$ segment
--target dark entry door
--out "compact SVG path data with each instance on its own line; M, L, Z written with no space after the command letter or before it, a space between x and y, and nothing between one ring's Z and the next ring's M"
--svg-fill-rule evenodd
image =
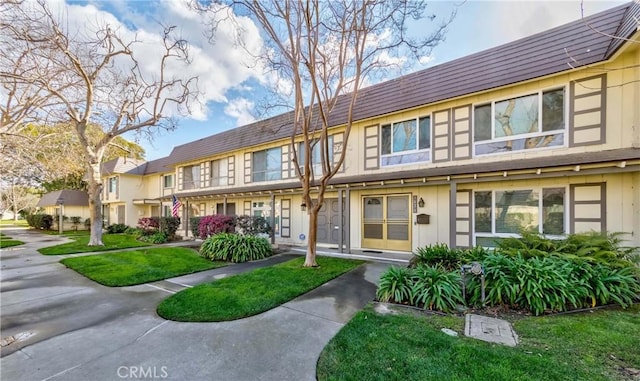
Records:
M317 242L322 243L333 244L338 245L340 241L340 221L339 204L337 198L324 199L324 204L320 210L318 216L318 221ZM344 220L344 214L343 216L343 222Z

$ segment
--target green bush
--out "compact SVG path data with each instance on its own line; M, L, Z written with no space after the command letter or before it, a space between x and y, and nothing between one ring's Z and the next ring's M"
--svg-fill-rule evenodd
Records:
M50 230L53 225L53 216L48 214L41 213L32 214L27 217L27 221L28 225L36 229Z
M160 217L158 225L159 225L159 231L166 235L168 237L174 237L176 232L180 225L180 218L176 217Z
M160 244L165 243L168 241L168 237L165 233L160 231L157 231L150 234L144 234L138 238L140 241L147 242L155 244Z
M189 222L190 232L192 233L193 237L199 237L199 228L200 220L204 217L190 217Z
M91 220L92 219L89 218L85 219L84 224L86 230L90 230L91 228Z
M413 275L413 270L408 268L390 266L383 274L382 273L376 293L376 297L379 301L386 302L404 303L410 301L412 293Z
M233 221L233 224L237 233L244 235L254 235L265 234L270 237L272 233L272 230L269 224L269 220L267 218L260 216L250 216L245 215L241 216L236 216Z
M116 234L125 233L129 228L130 227L125 224L112 224L108 226L107 225L106 231L107 229L107 234Z
M463 251L458 249L452 248L450 249L447 244L442 243L419 248L415 251L410 263L410 267L415 267L421 264L432 266L441 266L450 271L459 269L462 262Z
M459 273L453 272L448 272L443 268L439 266L418 265L414 270L413 283L411 287L410 298L412 305L425 308L429 310L452 311L459 305L463 305L464 301L462 297L461 281Z
M206 239L201 246L200 253L203 257L213 260L229 261L236 263L260 259L270 256L272 253L271 245L267 239L261 237L249 236L227 233L218 233Z

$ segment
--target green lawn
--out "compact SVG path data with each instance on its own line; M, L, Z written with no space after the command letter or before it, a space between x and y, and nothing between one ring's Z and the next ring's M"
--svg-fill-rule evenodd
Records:
M123 252L94 255L63 259L61 263L87 277L106 286L126 286L145 283L210 269L225 266L224 262L213 262L201 257L195 250L177 247L166 247L164 248L153 248Z
M12 226L27 227L28 225L26 220L22 219L21 219L17 221L11 220L0 220L0 226Z
M625 310L604 310L569 315L525 318L515 322L514 327L520 338L520 345L514 348L463 337L449 337L439 330L445 326L463 334L464 318L447 316L379 315L369 307L357 314L326 346L319 359L317 370L317 380L529 380L533 381L548 380L633 380L629 375L625 379L624 368L640 369L640 304Z
M5 248L16 246L24 244L24 242L17 240L10 239L6 238L3 236L0 240L0 249Z
M164 300L158 307L157 311L159 315L169 320L199 322L225 321L238 319L258 314L276 307L327 282L332 279L359 266L362 261L325 257L317 259L321 267L315 268L302 268L304 258L297 258L274 266L262 268L215 281L184 290Z
M44 248L38 250L41 254L50 255L55 255L79 253L115 250L127 248L150 246L149 243L138 241L135 236L124 234L104 234L102 237L104 246L88 246L89 239L89 235L85 233L81 234L73 234L69 233L67 237L75 240L72 242Z

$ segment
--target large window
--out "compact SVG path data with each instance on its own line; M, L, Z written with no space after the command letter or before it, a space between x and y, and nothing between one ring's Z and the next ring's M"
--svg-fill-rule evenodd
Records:
M278 147L252 153L253 154L252 165L252 181L256 182L274 180L280 180L282 176L282 166L281 164L282 156L280 147Z
M429 161L430 159L431 136L430 131L430 117L424 117L381 126L381 165L385 166L410 163Z
M322 174L322 164L321 157L322 145L320 144L320 140L315 140L311 142L312 152L310 163L312 166L314 174ZM302 172L304 172L304 165L305 161L306 153L304 142L299 143L299 154L298 161ZM328 161L331 165L333 162L334 147L333 142L333 136L327 136L328 144Z
M163 176L163 187L166 188L172 188L174 183L174 175L172 174L168 175Z
M475 154L480 155L520 150L541 148L564 145L565 117L565 95L564 88L540 92L474 107L474 136Z
M228 162L226 158L224 159L211 161L210 166L210 180L211 186L219 186L228 184Z
M196 189L200 187L200 165L189 166L183 167L183 175L182 182L183 186L182 189L187 190L192 189Z
M548 235L565 235L565 188L541 188L536 189L483 191L474 192L474 230L477 245L492 246L492 242L497 238L517 235L523 230L531 230Z

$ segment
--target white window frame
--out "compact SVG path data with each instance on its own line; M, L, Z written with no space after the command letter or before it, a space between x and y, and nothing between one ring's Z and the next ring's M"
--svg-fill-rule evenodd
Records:
M537 91L529 92L523 92L516 95L501 98L488 102L480 102L472 105L471 116L472 121L471 140L473 157L486 157L534 151L550 150L568 147L569 119L569 107L570 97L568 85L545 87ZM538 132L525 134L521 134L496 138L495 135L495 104L512 99L521 98L533 95L538 95ZM476 145L480 144L506 142L514 140L525 139L535 137L553 135L563 133L563 145L558 145L529 149L514 150L505 152L499 152L480 154L476 154ZM563 106L564 128L560 130L546 131L542 132L542 111L543 93L562 89L564 92ZM475 115L475 108L487 105L491 105L491 134L492 138L489 140L475 141L475 130L476 126Z
M162 176L162 183L163 189L169 189L174 187L174 181L175 177L174 174L168 174ZM169 186L165 185L167 184L167 179L171 179L171 185Z
M420 163L431 162L431 152L433 144L433 140L432 123L433 119L431 114L424 115L413 118L406 119L389 123L380 124L380 167L392 167L406 165L410 165L416 163ZM394 125L406 122L415 120L416 126L416 149L396 152L393 151L393 141ZM382 158L388 158L415 154L418 153L427 153L427 160L423 161L417 161L409 163L404 163L384 165L382 163ZM420 149L420 119L424 118L429 118L429 148ZM383 140L383 136L382 129L387 126L390 126L391 130L390 144L391 152L390 154L382 154Z
M191 165L186 165L182 167L181 166L182 176L182 189L185 190L199 189L201 188L200 183L201 183L202 175L200 167L200 164L195 164ZM186 172L187 168L191 169L192 173L192 187L187 187L185 172ZM197 180L193 178L193 168L197 168L198 176Z
M472 193L472 208L471 213L472 217L471 226L473 238L473 245L476 246L477 237L488 238L517 238L522 236L516 233L500 233L496 232L495 196L496 192L514 191L537 191L539 195L538 204L538 233L543 235L548 238L553 239L562 239L568 234L569 224L569 190L567 185L558 185L548 184L550 185L529 187L509 188L475 189ZM564 234L560 235L543 234L543 189L564 189L563 220ZM476 201L475 196L476 192L491 192L491 232L475 232L476 220Z
M251 157L251 182L258 182L277 181L282 180L282 146L278 146L252 152ZM269 153L270 150L279 150L279 154L277 155L279 162L279 168L277 169L270 170L268 166L269 162L268 163ZM265 151L265 164L266 166L264 171L255 171L255 154L260 153ZM253 176L259 172L264 173L264 180L257 179ZM275 179L269 179L268 173L277 173L278 177Z
M220 159L212 160L210 163L210 175L209 173L210 186L224 186L228 185L228 158L222 158ZM218 177L214 177L214 167L217 167L218 171Z
M117 193L118 183L118 178L117 176L113 176L108 178L108 192L111 193Z

